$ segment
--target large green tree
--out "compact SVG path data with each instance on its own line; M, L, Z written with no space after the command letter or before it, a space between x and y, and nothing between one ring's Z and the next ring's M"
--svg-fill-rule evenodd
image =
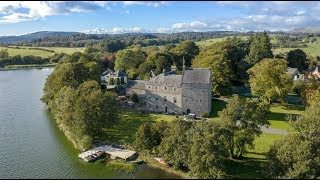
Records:
M291 89L293 81L289 74L287 74L287 61L283 59L264 59L253 67L248 70L250 77L249 81L251 89L252 95L259 96L270 103L273 98L279 99L283 102L287 94Z
M198 68L211 68L212 76L212 88L214 93L223 94L227 94L230 90L231 85L230 81L233 76L230 59L228 57L228 51L227 44L221 43L214 43L214 44L204 49L197 55L193 61L193 65L191 66Z
M246 57L246 61L252 66L264 59L267 58L272 58L273 56L272 52L271 50L272 46L270 42L270 39L266 32L261 32L263 33L257 33L251 36L250 39L250 50L248 56Z
M216 122L211 121L209 122L203 121L196 124L188 131L188 135L190 143L190 149L189 162L188 166L190 170L190 174L194 177L204 179L212 179L221 178L225 175L225 171L224 160L228 157L227 149L224 143L227 140L224 131Z
M294 68L298 68L298 69L301 73L307 66L306 67L307 61L307 57L304 51L300 49L295 49L290 51L289 51L287 55L288 65L290 67Z
M8 50L7 49L3 49L1 50L0 51L0 58L8 58L9 56Z
M171 53L173 54L174 62L176 66L179 70L181 70L183 65L183 57L185 61L184 63L186 64L184 65L190 67L192 63L192 59L199 53L199 47L193 42L189 40L188 40L180 42L176 47L175 47L170 50Z
M269 106L265 104L260 102L256 99L248 99L250 98L242 99L238 95L234 95L229 101L225 109L219 112L219 117L221 117L221 121L223 126L227 131L228 137L229 137L226 143L227 148L229 149L230 157L235 158L242 158L246 150L247 146L253 149L254 145L253 144L255 137L260 135L262 132L260 128L262 126L269 125L267 118L269 111Z
M96 75L92 77L92 75L84 63L63 63L63 64L56 66L54 71L49 75L45 83L44 88L44 95L42 99L47 105L48 109L52 108L51 107L50 103L54 98L55 94L59 92L59 91L62 87L67 86L72 88L76 88L82 83L87 80L92 79L96 79Z
M145 62L145 57L141 50L139 49L122 49L124 50L119 50L116 54L115 66L115 70L122 70L126 71L129 77L132 78L137 74L139 65Z

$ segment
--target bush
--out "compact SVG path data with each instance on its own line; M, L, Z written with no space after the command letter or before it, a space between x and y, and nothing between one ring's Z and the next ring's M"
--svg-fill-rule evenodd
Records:
M208 118L208 113L207 112L203 112L199 115L201 115L201 117L206 118Z
M138 102L139 101L138 96L136 93L133 93L131 97L131 101L136 102Z
M111 77L109 77L108 81L108 85L114 85L114 79Z
M115 81L115 85L120 85L120 81L119 78L116 78Z

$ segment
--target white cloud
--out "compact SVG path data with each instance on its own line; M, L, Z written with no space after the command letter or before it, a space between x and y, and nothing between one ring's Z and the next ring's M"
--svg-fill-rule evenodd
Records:
M15 23L23 21L35 20L44 18L48 16L57 15L63 15L68 14L74 12L87 12L95 10L104 7L106 2L101 2L79 1L80 2L74 1L26 1L6 2L0 1L0 11L5 15L0 17L0 23L4 24L5 23ZM22 9L29 11L21 14L21 12Z
M126 28L115 27L115 28L109 30L105 29L98 29L86 30L82 31L83 33L90 34L114 34L131 33L142 33L149 32L144 29L140 27Z
M164 1L123 1L123 3L125 6L134 5L145 5L150 6L157 7L161 5L167 4L170 2Z
M49 16L56 15L66 15L71 13L88 12L96 10L101 8L105 8L111 12L111 8L106 6L108 4L121 4L124 6L137 5L141 5L157 7L164 4L168 4L168 2L162 1L124 1L120 2L104 1L0 1L0 24L15 23L25 21L35 20L42 19ZM127 10L123 13L130 14L130 10ZM25 10L22 14L21 10Z

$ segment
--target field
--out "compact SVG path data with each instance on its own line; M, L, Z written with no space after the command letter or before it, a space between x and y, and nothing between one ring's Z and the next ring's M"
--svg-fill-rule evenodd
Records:
M54 53L58 53L63 52L67 54L71 54L75 52L83 52L85 48L83 47L77 48L73 48L55 47L38 47L41 48L52 50L54 50L54 52L50 52L41 50L31 49L26 49L31 47L25 47L19 46L22 48L20 49L10 48L4 47L0 47L0 50L5 49L7 49L9 53L9 56L13 56L18 55L25 56L30 55L39 56L43 58L45 58L54 55Z
M310 54L312 56L320 56L320 44L309 43L305 43L309 46L305 48L281 48L273 49L273 54L285 53L295 49L299 49L303 50L306 54Z

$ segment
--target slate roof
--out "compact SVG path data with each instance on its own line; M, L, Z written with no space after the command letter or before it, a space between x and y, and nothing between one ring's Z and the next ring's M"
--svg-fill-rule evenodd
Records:
M310 72L318 71L319 73L320 69L320 66L314 66L310 68L309 71Z
M174 73L176 72L170 72L166 73L163 73L158 75L150 80L149 82L153 84L160 84L158 85L165 84L172 84L170 85L176 84L180 85L182 77L182 75L178 75Z
M112 70L108 69L108 70L102 73L102 76L105 76L109 74L113 76L114 77L122 77L126 76L126 73L120 70L118 70L114 72Z
M141 80L128 80L127 84L127 88L138 89L145 89L145 81Z
M209 84L211 80L210 77L211 72L210 69L200 68L194 68L192 69L186 69L183 71L182 78L182 83L188 83L205 84Z
M297 72L297 68L293 68L289 67L287 69L287 73L291 75L293 75L296 70ZM298 71L298 73L299 73L299 72Z

